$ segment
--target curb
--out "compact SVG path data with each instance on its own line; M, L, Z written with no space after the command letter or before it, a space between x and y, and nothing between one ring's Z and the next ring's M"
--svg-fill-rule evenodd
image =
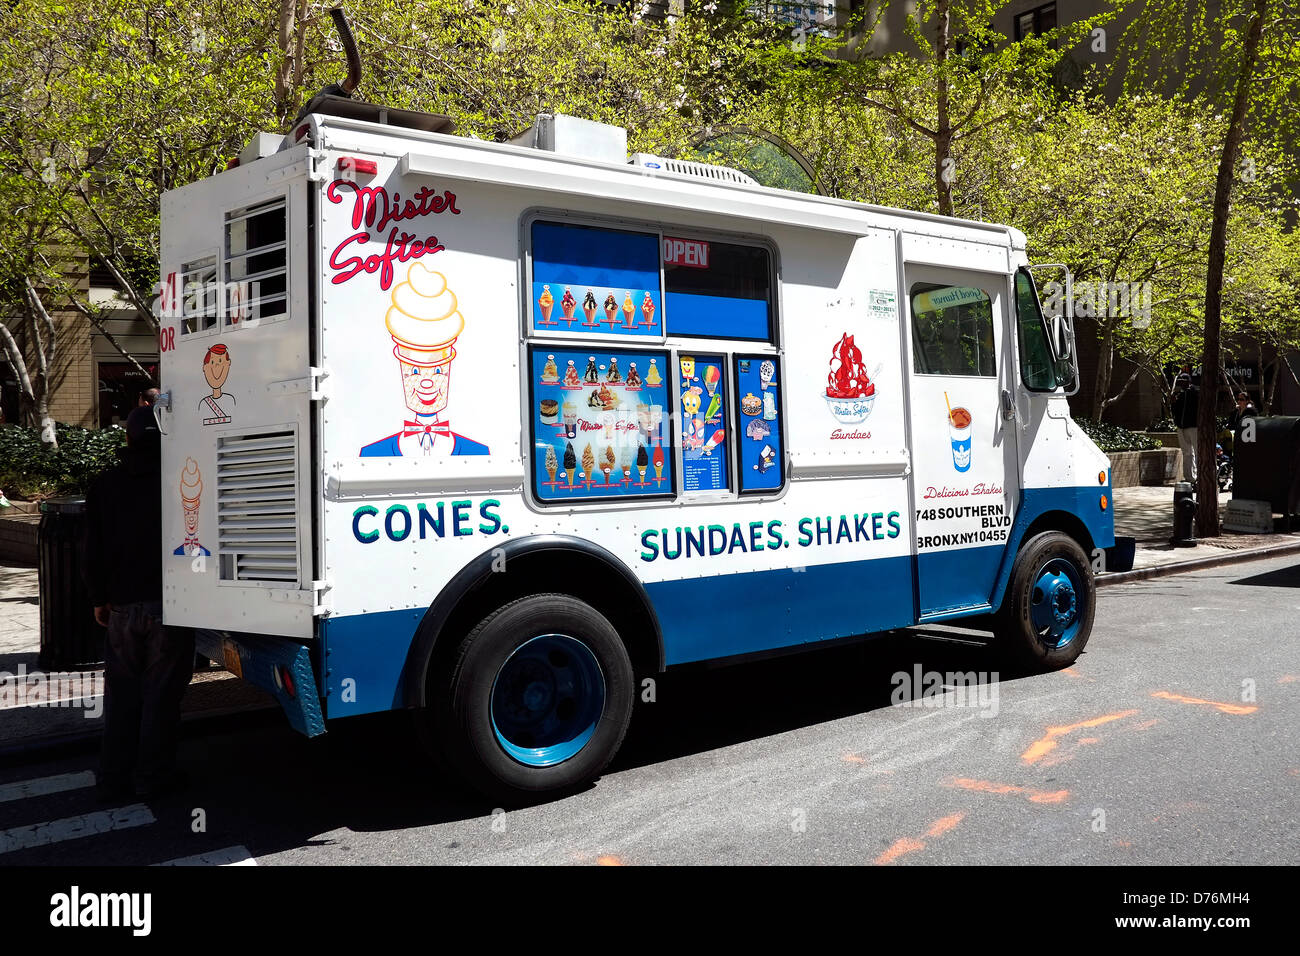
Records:
M1095 578L1097 587L1126 583L1231 564L1241 563L1286 555L1300 552L1300 541L1292 543L1275 545L1257 549L1246 549L1232 553L1121 572L1115 572L1099 575Z

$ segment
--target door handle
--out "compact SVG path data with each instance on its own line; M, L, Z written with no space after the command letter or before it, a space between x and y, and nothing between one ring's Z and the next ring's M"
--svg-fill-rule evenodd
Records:
M1016 404L1011 392L1007 389L1003 389L1001 393L1002 413L1005 420L1014 420L1016 416Z

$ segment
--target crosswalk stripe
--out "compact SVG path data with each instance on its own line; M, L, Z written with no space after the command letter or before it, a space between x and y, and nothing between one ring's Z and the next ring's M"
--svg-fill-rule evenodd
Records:
M0 785L0 803L53 794L93 786L96 781L95 774L91 771L57 775L9 784Z
M256 861L245 846L234 846L155 864L157 866L257 866Z
M0 831L0 854L41 846L154 823L156 819L150 809L145 804L133 804L111 810L97 812Z

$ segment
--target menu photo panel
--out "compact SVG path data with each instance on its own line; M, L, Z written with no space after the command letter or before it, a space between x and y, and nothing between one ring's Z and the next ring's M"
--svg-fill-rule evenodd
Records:
M672 384L667 351L560 347L545 344L530 346L529 362L534 493L540 502L667 496L674 494L673 456L671 446Z
M531 327L534 332L580 336L587 335L662 339L663 329L658 234L565 223L538 221L531 225Z
M679 373L682 461L682 491L729 491L727 421L729 414L726 364L724 356L679 351L677 360Z
M783 408L780 363L776 356L752 355L739 355L735 357L738 404L738 453L737 457L741 493L779 490L784 485Z

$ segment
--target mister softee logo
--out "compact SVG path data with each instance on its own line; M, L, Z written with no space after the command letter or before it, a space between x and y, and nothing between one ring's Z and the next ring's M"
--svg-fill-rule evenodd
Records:
M335 273L330 280L332 284L342 284L362 273L379 274L380 288L386 291L393 285L395 263L404 263L445 250L436 235L420 236L395 225L443 213L460 214L454 193L422 187L412 196L406 198L381 186L365 187L348 180L334 180L326 190L326 197L331 204L341 204L349 199L347 190L351 190L352 210L351 225L355 232L337 245L329 257L329 266ZM365 247L371 242L371 230L381 236L388 229L383 252L370 253Z

